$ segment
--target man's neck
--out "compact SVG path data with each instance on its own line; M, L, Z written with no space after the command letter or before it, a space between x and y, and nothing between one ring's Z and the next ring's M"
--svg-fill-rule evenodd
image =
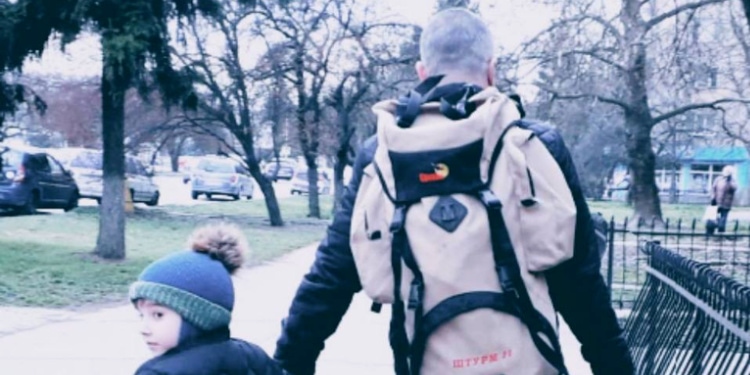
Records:
M489 84L486 79L484 80L478 78L465 75L455 74L448 73L441 79L439 85L445 85L453 83L464 83L473 84L483 88L488 88Z

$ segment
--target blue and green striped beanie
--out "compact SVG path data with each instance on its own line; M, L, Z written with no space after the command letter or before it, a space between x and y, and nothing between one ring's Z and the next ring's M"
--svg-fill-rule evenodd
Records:
M215 224L200 228L193 233L189 242L190 250L182 251L168 255L152 263L143 270L136 282L131 285L128 298L133 302L143 298L170 308L176 312L185 320L200 330L209 331L229 326L235 298L231 274L242 265L244 254L247 248L246 240L237 227L225 224Z

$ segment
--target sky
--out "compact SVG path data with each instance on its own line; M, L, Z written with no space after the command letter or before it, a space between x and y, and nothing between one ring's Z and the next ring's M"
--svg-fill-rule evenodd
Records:
M481 14L493 31L497 46L496 52L514 50L524 41L535 35L547 25L553 16L552 10L542 5L534 4L528 0L483 0L479 2ZM68 45L65 52L60 51L59 40L52 40L41 58L30 58L24 66L24 73L76 77L98 76L101 71L101 60L98 39L95 35L88 35ZM381 0L382 8L380 15L413 23L424 26L436 7L436 0Z

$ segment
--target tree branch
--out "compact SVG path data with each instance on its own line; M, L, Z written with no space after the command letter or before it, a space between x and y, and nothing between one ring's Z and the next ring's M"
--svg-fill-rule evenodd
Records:
M669 119L676 116L683 114L692 110L709 108L714 109L718 109L716 106L720 104L729 103L739 103L750 104L750 99L725 98L714 101L703 103L699 103L687 105L658 116L653 119L652 125L655 125L661 122Z
M591 99L595 99L604 103L615 105L621 108L626 111L628 111L632 108L628 104L623 101L613 98L601 95L581 93L582 94L562 94L555 90L550 88L539 85L536 85L541 89L550 93L553 95L553 99L568 100L575 100L587 98Z
M625 44L621 31L615 27L611 21L596 15L590 15L584 14L574 17L560 20L538 33L533 37L522 45L521 52L538 41L541 37L550 33L559 28L561 28L570 24L580 23L586 21L592 21L602 26L606 30L607 30L615 37L617 44L621 46Z
M645 30L646 32L660 23L683 12L688 10L692 10L700 8L704 6L724 2L727 0L703 0L692 3L685 4L677 7L669 11L659 15L653 18L645 23Z
M532 59L540 59L543 63L552 61L560 57L564 57L578 55L588 56L594 59L604 63L613 67L620 71L627 71L626 67L615 61L602 56L597 53L599 49L592 49L588 50L573 50L562 52L560 54L552 56L536 55L530 55L529 58Z
M221 143L234 154L239 156L243 156L244 154L238 150L231 144L227 141L223 135L217 133L209 127L203 124L203 120L208 120L209 123L214 121L210 119L193 118L187 115L182 116L184 120L195 128L207 135L211 136ZM232 136L235 136L234 132L232 132Z
M721 127L724 131L727 136L733 139L738 140L746 145L746 147L750 147L750 138L742 136L742 134L747 134L747 132L744 132L744 127L741 128L739 132L731 129L729 127L726 120L726 113L722 109L722 118Z

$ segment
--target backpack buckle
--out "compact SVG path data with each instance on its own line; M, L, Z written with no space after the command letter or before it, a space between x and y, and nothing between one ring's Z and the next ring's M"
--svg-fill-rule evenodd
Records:
M398 204L395 208L393 217L391 223L390 227L390 231L393 233L403 230L404 228L406 212L406 208Z
M507 267L503 266L497 266L496 269L499 279L501 287L504 293L508 293L512 295L517 299L519 299L520 295L516 287L515 278L511 275L511 271Z
M408 309L412 310L416 309L422 305L423 293L424 289L424 285L421 280L416 278L411 282L409 295L408 300Z
M488 189L484 189L479 192L479 198L485 206L489 209L498 209L502 208L502 204L499 199L492 191Z

